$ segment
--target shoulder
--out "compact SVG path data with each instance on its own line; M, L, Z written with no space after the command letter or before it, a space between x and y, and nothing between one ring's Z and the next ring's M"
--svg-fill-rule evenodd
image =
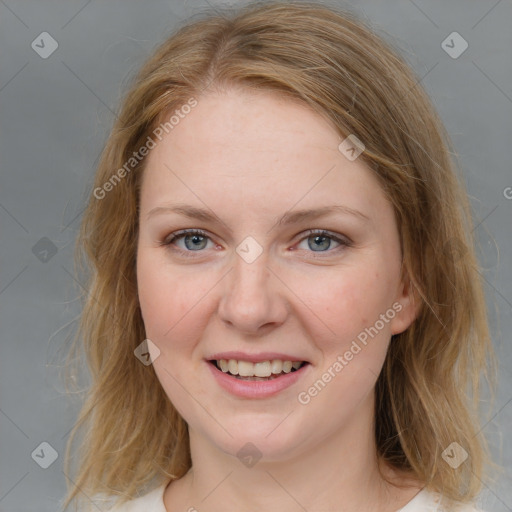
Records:
M96 512L98 507L106 512L146 512L149 510L152 512L167 512L164 505L163 496L165 488L167 484L164 484L143 495L128 501L122 504L117 503L117 500L111 497L96 497L92 500L92 507L86 512Z
M438 493L434 492L429 492L433 498L437 508L432 508L433 512L487 512L477 507L475 503L467 503L455 502L450 500Z
M438 510L438 512L487 512L480 508L477 508L475 504L467 504L457 503L449 506L442 506Z
M423 488L408 504L397 512L486 512L479 508L473 503L467 503L455 502L435 491Z

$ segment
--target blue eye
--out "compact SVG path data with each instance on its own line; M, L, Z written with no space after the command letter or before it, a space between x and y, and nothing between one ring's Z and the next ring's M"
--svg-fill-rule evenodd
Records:
M174 233L159 244L181 253L187 257L195 257L193 253L202 252L207 246L208 241L212 242L210 236L204 231L197 229L189 229ZM331 253L345 247L349 247L353 244L348 238L323 230L309 230L306 236L301 238L300 242L307 240L310 252L319 253ZM172 247L177 241L184 240L184 247ZM339 245L332 250L332 241Z
M335 235L327 231L323 230L310 230L309 235L301 240L308 240L308 248L312 249L313 252L329 252L328 249L330 250L333 240L339 245L333 249L337 249L340 246L349 246L350 244L349 240ZM320 250L315 250L318 248ZM310 243L310 239L312 242Z
M209 236L204 232L205 231L192 229L190 230L186 230L173 234L173 236L162 243L162 245L166 246L170 246L178 240L183 239L185 244L185 249L177 248L183 252L193 252L200 251L206 247L206 241L209 240Z

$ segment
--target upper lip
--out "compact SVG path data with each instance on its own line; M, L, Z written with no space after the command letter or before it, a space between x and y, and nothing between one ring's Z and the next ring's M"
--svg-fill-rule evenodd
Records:
M208 360L231 360L229 359L247 361L254 363L274 360L291 361L303 361L307 362L303 357L287 354L275 352L263 352L255 354L250 354L239 351L231 351L227 352L217 353L211 355L206 358Z

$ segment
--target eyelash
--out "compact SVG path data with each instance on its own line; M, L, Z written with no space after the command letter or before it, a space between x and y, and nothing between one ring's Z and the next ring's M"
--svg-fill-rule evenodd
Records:
M182 253L186 257L197 257L190 253L199 252L203 251L185 251L181 249L171 247L175 241L187 235L198 235L210 239L212 238L205 232L199 229L187 229L189 230L184 230L173 233L171 237L168 237L159 243L160 246L168 247L168 249ZM302 237L298 242L299 243L313 235L322 237L326 237L338 242L340 246L332 250L322 251L318 251L320 253L331 253L339 249L352 246L352 241L345 237L340 237L333 233L326 230L314 229L306 230L306 236ZM315 254L316 251L309 251Z

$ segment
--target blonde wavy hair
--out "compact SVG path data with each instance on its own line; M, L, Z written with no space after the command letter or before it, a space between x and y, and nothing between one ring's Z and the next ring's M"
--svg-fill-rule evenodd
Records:
M176 110L209 90L251 87L306 104L330 122L341 136L356 135L366 146L360 158L376 176L394 208L401 240L404 273L410 278L421 304L417 319L406 331L393 337L376 387L375 436L379 459L421 480L427 487L457 501L470 501L480 492L490 449L480 431L479 395L482 377L489 379L495 364L488 327L483 288L474 249L471 212L449 137L418 79L393 44L354 14L315 2L265 1L217 14L211 12L181 27L156 50L132 82L102 154L95 177L94 190L100 190L147 141L156 128ZM146 337L137 295L136 264L139 195L145 163L144 157L98 198L98 192L91 193L77 239L74 272L86 272L87 286L80 323L66 362L66 390L71 383L75 391L80 362L87 361L91 381L81 390L83 405L66 447L64 472L71 482L64 504L95 495L118 496L120 504L170 479L180 479L191 467L187 424L167 398L151 364L145 367L134 355L134 350ZM469 458L455 470L442 459L442 452L454 441L467 451ZM72 468L72 445L80 433L76 470Z

